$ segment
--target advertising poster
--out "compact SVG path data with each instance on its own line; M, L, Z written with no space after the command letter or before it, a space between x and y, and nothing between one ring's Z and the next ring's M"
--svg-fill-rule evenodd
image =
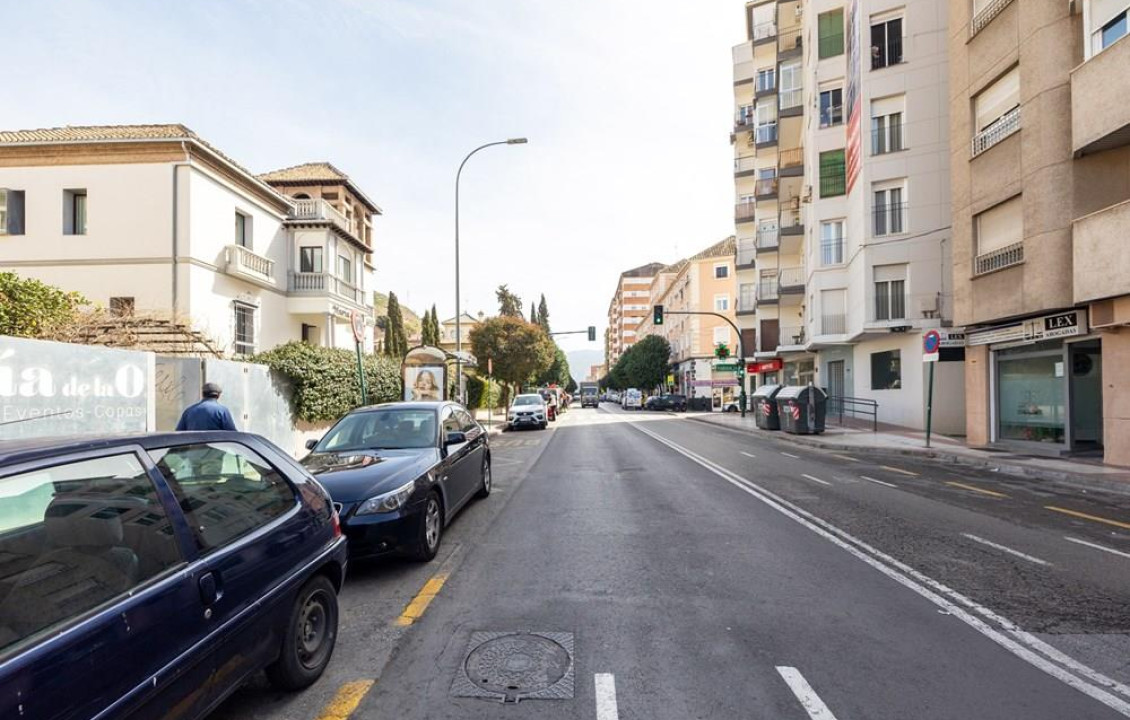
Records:
M861 169L861 102L860 93L861 73L859 9L858 0L851 0L848 4L846 35L847 73L846 101L848 112L848 120L846 128L846 191L849 196Z
M446 368L442 365L404 366L404 401L438 401L443 400L443 390L445 386L445 374Z

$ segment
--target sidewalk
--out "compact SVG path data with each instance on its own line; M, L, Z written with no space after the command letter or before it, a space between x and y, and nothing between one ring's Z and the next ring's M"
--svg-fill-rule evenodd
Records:
M926 458L974 467L1015 476L1054 481L1130 494L1130 469L1107 466L1096 460L1075 458L1065 459L1017 454L1006 451L977 449L966 446L963 442L935 434L931 438L931 448L925 448L925 433L910 430L882 429L875 433L868 428L829 426L821 435L795 435L778 431L766 431L757 428L752 413L743 418L737 413L693 413L685 415L686 419L727 427L763 437L824 449L846 451L873 451Z

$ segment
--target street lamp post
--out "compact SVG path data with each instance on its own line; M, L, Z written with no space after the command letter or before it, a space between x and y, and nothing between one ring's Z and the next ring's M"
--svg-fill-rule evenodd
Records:
M461 372L461 348L462 344L461 329L460 265L459 224L459 193L461 173L464 167L473 155L486 148L501 145L516 145L528 143L527 138L521 137L484 144L471 151L463 160L457 172L455 191L455 290L456 298L455 309L456 355L456 371L457 391L460 401L463 401L463 386Z

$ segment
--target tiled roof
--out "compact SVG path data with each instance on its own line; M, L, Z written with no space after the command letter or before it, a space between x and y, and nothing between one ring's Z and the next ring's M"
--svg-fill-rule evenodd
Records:
M735 236L731 236L723 240L690 257L688 260L693 261L721 257L733 257L736 253L736 240Z
M269 172L259 175L259 179L270 184L339 183L344 184L374 212L378 214L383 214L382 210L343 172L329 162L321 161L298 165Z
M622 277L649 277L653 276L665 266L661 263L654 262L626 271L621 274Z
M689 262L689 260L684 258L676 262L661 269L659 272L664 273L679 273Z

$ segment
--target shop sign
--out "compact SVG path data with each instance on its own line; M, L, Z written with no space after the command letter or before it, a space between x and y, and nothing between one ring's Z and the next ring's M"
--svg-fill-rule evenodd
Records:
M783 367L783 360L779 358L760 362L752 362L747 364L747 373L754 374L780 371Z
M723 372L730 372L737 371L741 366L737 363L725 363L723 364L716 364L712 367L714 371Z
M968 333L966 340L968 345L981 345L1020 341L1032 342L1049 339L1082 335L1087 332L1087 325L1083 310L1074 310L1056 314L977 332Z

